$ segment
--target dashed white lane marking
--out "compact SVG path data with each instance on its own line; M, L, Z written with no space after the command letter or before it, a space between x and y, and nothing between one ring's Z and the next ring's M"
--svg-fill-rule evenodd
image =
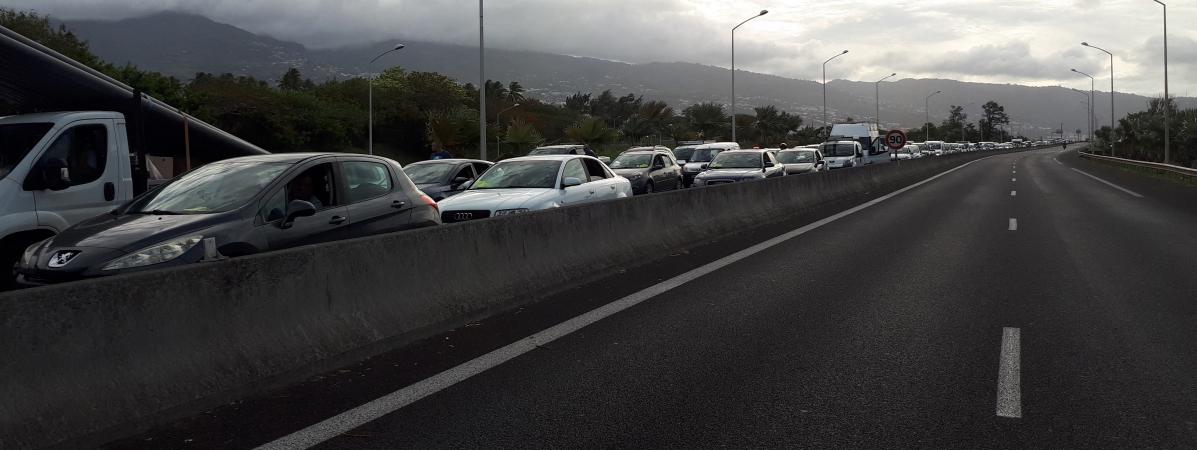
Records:
M1053 157L1053 161L1058 164L1063 166L1064 164L1060 161L1057 158Z
M1117 185L1098 177L1088 173L1075 168L1071 168L1072 170L1089 177L1093 179L1137 198L1143 198L1143 196L1135 192Z
M266 444L257 449L305 449L310 448L441 391L581 329L715 271L894 197L975 163L993 156L968 162L939 174L876 199L747 248L607 304L425 379Z
M1016 182L1017 180L1016 178L1012 178L1011 180L1012 182Z
M1011 231L1017 231L1018 227L1018 223L1016 218L1011 218L1009 219L1009 223L1008 230Z
M1000 417L1015 418L1022 418L1020 384L1020 328L1003 328L999 367L996 408L996 415Z
M1017 195L1017 191L1011 191L1010 196L1015 197Z

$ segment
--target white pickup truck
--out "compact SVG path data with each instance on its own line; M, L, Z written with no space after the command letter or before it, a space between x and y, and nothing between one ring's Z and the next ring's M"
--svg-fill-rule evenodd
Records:
M80 112L41 113L0 117L0 265L0 288L9 287L11 268L29 245L51 237L77 222L111 211L134 197L133 169L136 165L135 155L130 149L125 117L120 112ZM159 172L152 164L147 164L151 177Z

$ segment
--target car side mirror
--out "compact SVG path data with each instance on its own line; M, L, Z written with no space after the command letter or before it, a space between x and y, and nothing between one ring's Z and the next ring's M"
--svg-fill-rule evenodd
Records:
M768 168L775 167L775 164L772 162L765 162L764 165L765 168Z
M709 168L709 164L705 163L700 166L701 171L702 170L708 170Z
M475 180L471 179L467 179L467 180L459 184L457 188L459 190L466 190L473 186L475 182Z
M582 181L575 177L567 177L562 180L562 189L581 185Z
M291 200L287 206L286 217L280 224L280 228L289 228L296 219L300 217L308 217L313 216L316 212L315 206L309 202L301 200Z
M451 185L452 186L456 188L462 185L470 180L470 178L464 177L457 177L452 180Z

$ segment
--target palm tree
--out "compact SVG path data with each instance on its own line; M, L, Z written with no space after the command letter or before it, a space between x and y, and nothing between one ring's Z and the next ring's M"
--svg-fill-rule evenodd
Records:
M662 101L650 101L641 105L638 114L641 119L649 124L653 132L661 132L670 119L674 116L674 110Z
M450 110L430 112L427 116L427 124L426 129L429 140L444 149L448 150L457 148L465 142L471 130L477 128L477 112L463 108L459 108Z
M519 118L515 118L511 122L504 135L502 142L513 145L515 154L523 154L523 152L538 145L543 142L543 138L534 126Z
M565 130L565 135L573 141L593 147L617 141L619 136L617 131L608 127L602 119L591 117L584 119L574 126Z
M525 100L525 96L522 94L525 92L525 88L517 81L513 81L509 83L507 90L507 100L513 103L517 103L521 102Z
M655 130L653 124L639 115L633 115L624 122L621 128L623 134L630 138L632 144L638 143L646 136L653 134Z
M722 105L711 102L696 104L686 108L683 113L688 118L691 125L705 138L713 137L713 134L722 127L727 124L728 116L724 113Z

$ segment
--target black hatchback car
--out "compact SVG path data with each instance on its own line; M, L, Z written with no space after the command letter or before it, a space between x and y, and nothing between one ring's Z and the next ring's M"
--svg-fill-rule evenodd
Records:
M403 170L417 186L422 191L438 202L463 191L466 183L474 180L494 164L488 161L467 159L443 159L422 161L406 165Z
M19 284L40 285L192 263L205 259L204 240L213 239L220 256L234 257L304 245L441 224L437 204L414 185L397 162L385 158L361 155L310 153L242 157L207 164L146 193L114 211L81 222L54 237L28 247L17 267Z

